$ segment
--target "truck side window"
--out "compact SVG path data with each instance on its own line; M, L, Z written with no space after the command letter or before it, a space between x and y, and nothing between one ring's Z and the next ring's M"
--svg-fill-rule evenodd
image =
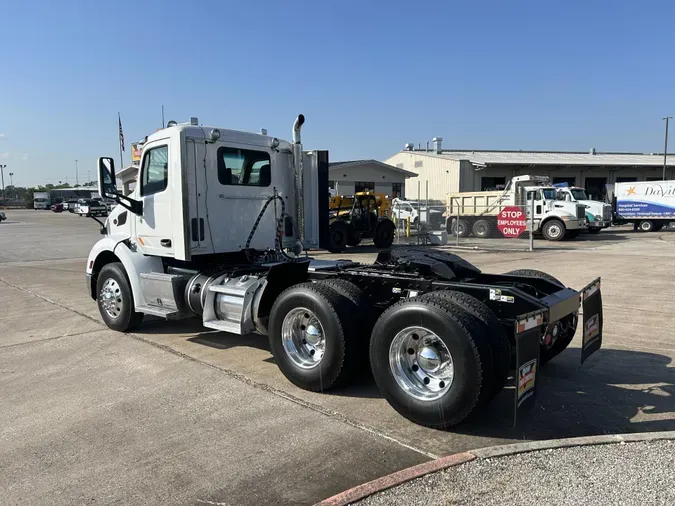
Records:
M141 180L141 195L146 196L164 191L168 185L168 146L161 146L151 149L145 153L143 161Z
M219 147L217 154L217 161L218 165L217 169L219 182L224 185L237 185L267 187L271 185L271 162L269 154L265 151L260 151L243 149L228 147Z

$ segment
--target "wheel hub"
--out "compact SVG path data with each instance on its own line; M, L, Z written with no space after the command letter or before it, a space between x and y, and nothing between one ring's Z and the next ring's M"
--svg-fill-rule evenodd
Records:
M326 343L322 324L316 315L311 311L305 308L297 308L290 311L285 317L282 323L282 344L287 355L295 365L304 369L310 369L318 366L324 356Z
M426 401L433 401L439 399L449 390L454 378L454 364L452 356L445 344L434 332L423 327L408 327L397 334L392 341L389 352L390 369L395 380L401 389L415 399Z
M99 302L103 310L112 318L118 318L123 309L123 301L120 287L116 280L109 278L105 280L99 295Z
M441 358L438 352L434 349L430 347L426 346L419 351L418 356L418 362L420 367L425 371L429 372L433 372L437 371L441 364Z

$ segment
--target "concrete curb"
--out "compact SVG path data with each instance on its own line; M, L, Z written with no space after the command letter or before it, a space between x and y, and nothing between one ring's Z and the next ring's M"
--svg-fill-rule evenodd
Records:
M479 459L496 458L537 451L572 447L633 442L643 442L675 439L675 431L620 434L590 436L527 442L483 448L455 454L437 459L415 466L411 467L354 487L317 503L315 506L346 506L369 496L426 475Z

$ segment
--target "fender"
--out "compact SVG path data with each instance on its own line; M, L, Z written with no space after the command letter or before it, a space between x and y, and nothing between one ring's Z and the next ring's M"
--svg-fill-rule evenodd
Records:
M112 235L99 240L92 248L87 261L86 271L90 293L93 299L96 299L96 292L93 278L104 264L98 266L95 261L103 254L113 254L123 265L132 290L134 301L136 307L145 305L145 300L141 289L140 274L148 272L164 272L163 265L160 257L148 256L130 249L125 241L128 238L124 235ZM118 260L112 258L104 263ZM94 267L97 267L97 272L94 272Z

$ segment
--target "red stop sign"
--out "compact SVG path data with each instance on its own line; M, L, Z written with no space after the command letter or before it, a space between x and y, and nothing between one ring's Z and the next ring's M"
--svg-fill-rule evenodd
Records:
M497 227L504 236L508 238L514 238L518 237L526 230L527 222L525 213L518 206L506 206L499 214L497 218Z

